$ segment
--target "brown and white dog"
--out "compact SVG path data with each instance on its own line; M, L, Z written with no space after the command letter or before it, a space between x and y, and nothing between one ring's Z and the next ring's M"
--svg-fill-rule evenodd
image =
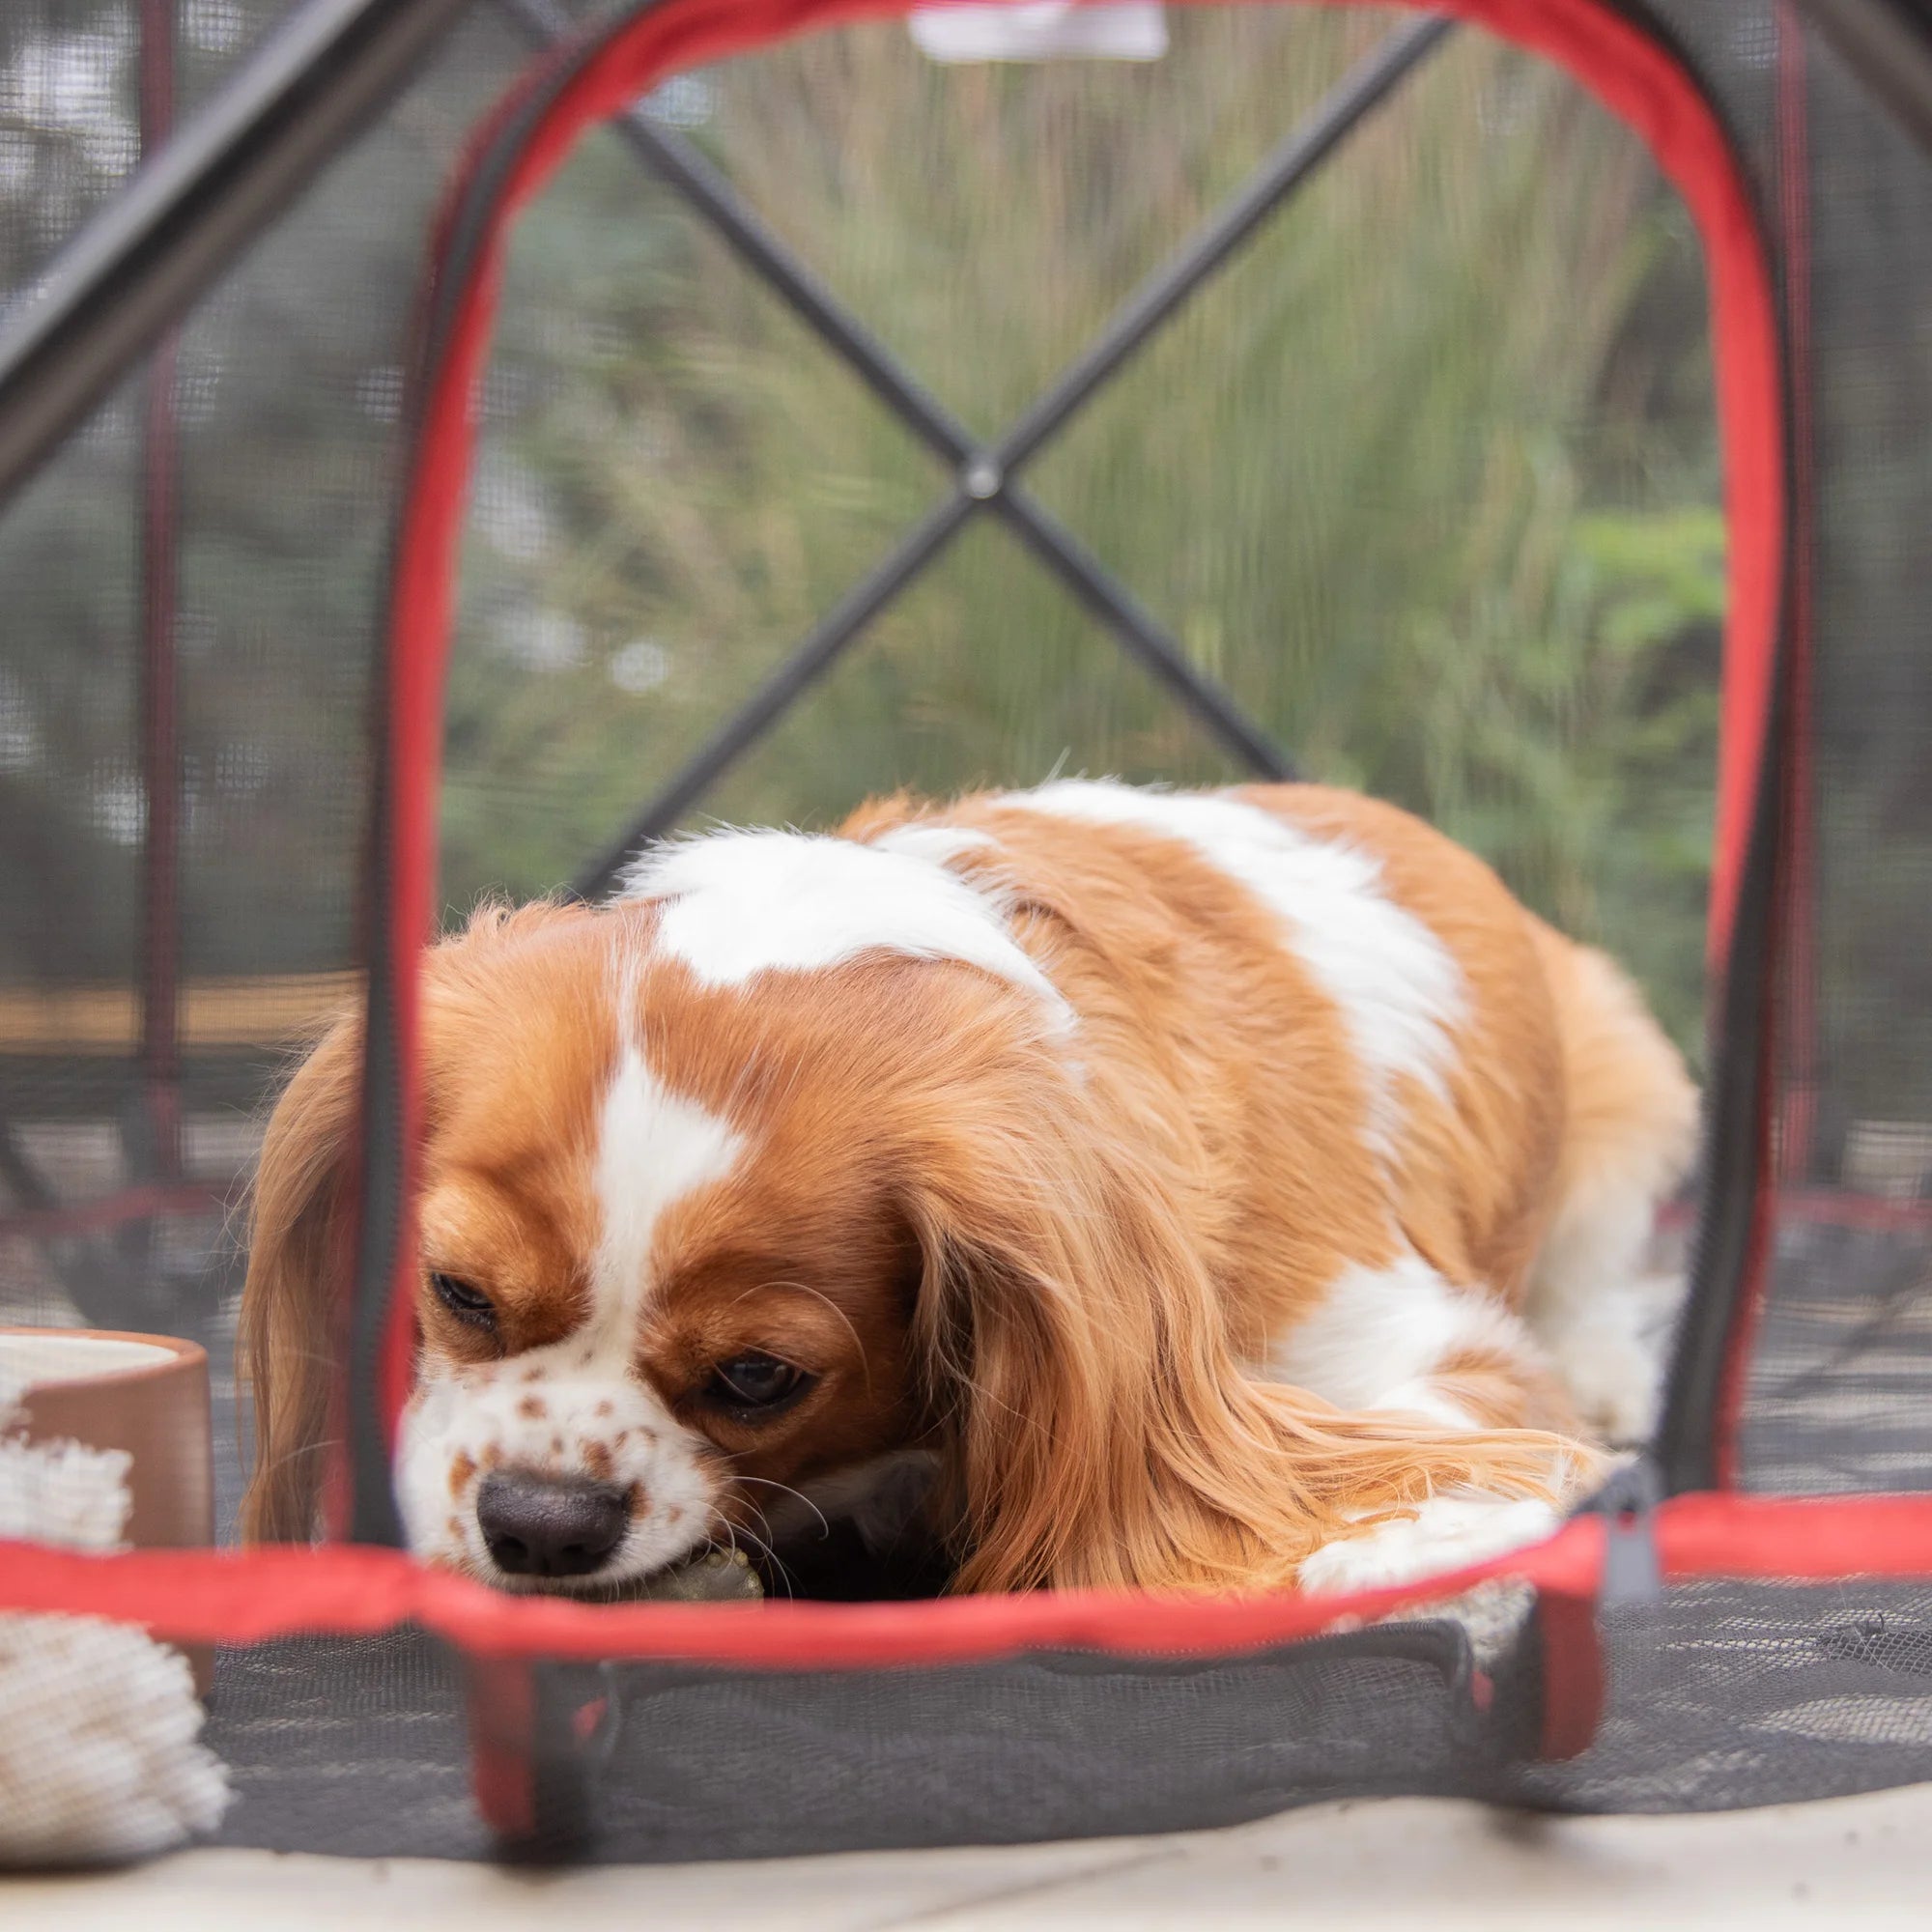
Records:
M1679 1059L1617 968L1530 917L1481 862L1393 807L1312 785L1184 794L1071 781L934 808L899 799L866 807L835 837L728 831L657 850L611 905L488 908L427 958L420 1360L395 1475L413 1549L499 1586L615 1596L717 1539L782 1540L820 1516L920 1512L956 1561L958 1588L1362 1586L1453 1567L1538 1538L1597 1466L1593 1444L1643 1432L1657 1375L1634 1311L1652 1211L1688 1165L1696 1100ZM315 1519L327 1319L357 1071L359 1028L345 1020L296 1074L267 1133L243 1320L261 1429L247 1527L258 1538L306 1538Z

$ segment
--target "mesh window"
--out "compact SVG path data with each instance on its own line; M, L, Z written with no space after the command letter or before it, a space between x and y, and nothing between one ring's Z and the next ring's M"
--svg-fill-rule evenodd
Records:
M431 70L326 172L193 310L165 357L122 384L0 515L0 567L11 600L0 688L0 1168L10 1205L0 1223L0 1321L159 1331L204 1341L214 1359L222 1519L230 1521L241 1480L229 1357L241 1253L236 1220L265 1105L306 1029L355 998L355 905L365 838L372 652L393 500L403 358L429 215L469 127L527 57L524 38L486 11L447 41ZM138 158L136 9L77 5L8 11L0 44L12 150L0 146L0 256L17 297L54 247ZM185 0L177 24L178 99L185 112L283 10L228 0ZM156 655L174 691L176 742L158 763L149 736ZM178 986L159 1025L143 991L164 974ZM168 590L155 597L149 531L167 547ZM174 822L174 864L157 865L156 818Z
M1808 681L1801 728L1792 946L1784 976L1785 1080L1780 1119L1777 1259L1748 1414L1747 1463L1758 1485L1827 1490L1932 1488L1932 1428L1925 1398L1932 1362L1932 788L1924 748L1932 693L1925 631L1927 565L1918 531L1929 475L1922 426L1932 406L1932 344L1923 322L1932 294L1932 165L1814 38L1789 56L1784 134L1794 271L1809 324L1801 379L1811 421L1808 553Z
M1541 910L1625 952L1687 1049L1699 1052L1723 550L1700 257L1687 217L1634 136L1545 66L1473 32L1458 35L1097 394L1022 480L1208 673L1225 684L1307 776L1363 785L1415 808L1486 853ZM574 874L747 691L944 493L946 470L609 130L592 137L515 240L466 560L444 824L446 897L542 891ZM948 68L924 60L899 22L821 35L681 78L645 114L722 171L758 217L979 437L995 439L1400 14L1294 8L1177 10L1163 61ZM1136 667L1010 530L989 516L853 645L817 691L701 799L685 822L831 823L871 790L1036 781L1053 769L1188 783L1239 778L1240 764Z
M1791 615L1804 663L1795 730L1788 955L1780 963L1781 1059L1774 1258L1742 1414L1741 1476L1769 1492L1912 1491L1932 1487L1932 1428L1924 1396L1932 1352L1932 981L1927 976L1932 851L1923 735L1932 710L1924 638L1927 562L1917 530L1926 491L1923 424L1932 402L1932 353L1924 323L1932 282L1932 163L1789 7L1670 4L1659 10L1699 61L1753 165L1786 281L1796 387L1798 560Z
M1532 905L1626 957L1687 1051L1699 1060L1724 558L1702 268L1687 217L1633 136L1536 61L1463 31L1038 458L1026 487L1310 776L1366 785L1421 810L1492 858ZM510 14L484 6L0 514L0 1321L166 1330L209 1345L222 1536L242 1484L232 1348L239 1205L268 1099L306 1028L354 998L376 651L411 317L431 213L468 137L531 51ZM1930 1776L1924 1588L1705 1584L1608 1617L1608 1719L1583 1758L1531 1765L1544 1681L1533 1627L1482 1658L1454 1623L1193 1663L1050 1655L967 1667L762 1675L632 1665L540 1671L600 1858L717 1856L1217 1824L1341 1792L1449 1791L1552 1807L1670 1809L1772 1802ZM448 717L441 895L456 914L486 891L543 893L578 876L733 706L950 486L947 471L611 130L591 139L518 232L484 407ZM1747 1479L1782 1491L1923 1487L1932 1128L1924 1089L1923 808L1915 514L1926 407L1927 163L1773 6L1678 0L1661 7L1738 130L1793 284L1809 431L1796 952L1784 973L1777 1256L1744 1420ZM642 103L647 125L696 152L977 436L996 436L1397 15L1285 7L1178 11L1162 62L941 69L895 23L844 30L683 76ZM827 824L870 790L1033 781L1055 768L1191 782L1236 775L1236 761L993 515L982 516L683 817ZM466 1721L474 1664L409 1632L236 1648L217 1659L208 1740L236 1776L224 1842L365 1854L484 1855ZM37 0L0 21L0 294L18 299L139 158L140 10ZM175 112L187 112L284 10L244 0L182 0L173 38Z

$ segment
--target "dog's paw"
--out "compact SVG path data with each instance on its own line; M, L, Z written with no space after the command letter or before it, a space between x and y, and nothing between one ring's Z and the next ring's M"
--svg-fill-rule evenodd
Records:
M1598 1299L1549 1340L1550 1350L1587 1433L1613 1447L1641 1447L1653 1437L1684 1284L1680 1277L1644 1277Z
M1398 1585L1461 1569L1548 1539L1561 1523L1560 1512L1539 1499L1448 1494L1425 1499L1410 1517L1391 1520L1320 1547L1301 1563L1298 1578L1301 1588L1312 1591L1348 1592Z

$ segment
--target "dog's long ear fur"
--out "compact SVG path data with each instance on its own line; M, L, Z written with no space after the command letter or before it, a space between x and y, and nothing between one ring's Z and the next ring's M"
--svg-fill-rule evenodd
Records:
M239 1347L254 1411L255 1460L241 1516L247 1541L309 1541L315 1533L329 1419L331 1368L337 1352L330 1323L342 1308L354 1119L359 1091L362 1030L359 1017L338 1021L305 1061L278 1101L267 1130L254 1190L250 1257L242 1297Z
M363 1037L359 1015L342 1019L327 1033L281 1094L268 1127L254 1189L250 1259L242 1296L240 1350L254 1406L255 1463L242 1516L242 1533L250 1541L308 1541L316 1533L326 1449L330 1428L330 1380L337 1350L330 1325L344 1310L350 1257L349 1207ZM518 906L489 899L476 908L462 929L432 947L425 963L425 1002L464 998L469 970L494 952L558 924L602 917L590 908L540 900ZM425 1070L425 1110L435 1114L434 1067Z
M1492 1492L1548 1495L1565 1477L1567 1443L1538 1432L1431 1435L1411 1419L1343 1414L1305 1393L1253 1379L1236 1361L1173 1181L1132 1138L1107 1132L1096 1098L1060 1068L1036 1065L1026 1076L958 1098L947 1132L925 1150L909 1207L925 1262L913 1336L945 1448L938 1506L962 1556L956 1588L996 1592L1033 1587L1249 1588L1289 1582L1309 1551L1354 1522L1404 1510L1432 1491L1469 1485Z

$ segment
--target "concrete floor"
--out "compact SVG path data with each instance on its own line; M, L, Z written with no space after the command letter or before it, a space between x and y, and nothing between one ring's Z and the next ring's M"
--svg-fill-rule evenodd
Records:
M1599 1926L1675 1932L1678 1927L1924 1927L1932 1923L1932 1785L1872 1796L1708 1817L1545 1819L1435 1801L1356 1802L1311 1807L1233 1831L1007 1849L872 1855L734 1864L607 1868L537 1875L414 1860L365 1862L240 1852L192 1852L107 1877L0 1881L0 1922L23 1932L138 1928L140 1932L339 1932L351 1925L480 1932L688 1926L801 1928L803 1932L892 1932L892 1928L1106 1928L1106 1932L1283 1925L1581 1932Z

